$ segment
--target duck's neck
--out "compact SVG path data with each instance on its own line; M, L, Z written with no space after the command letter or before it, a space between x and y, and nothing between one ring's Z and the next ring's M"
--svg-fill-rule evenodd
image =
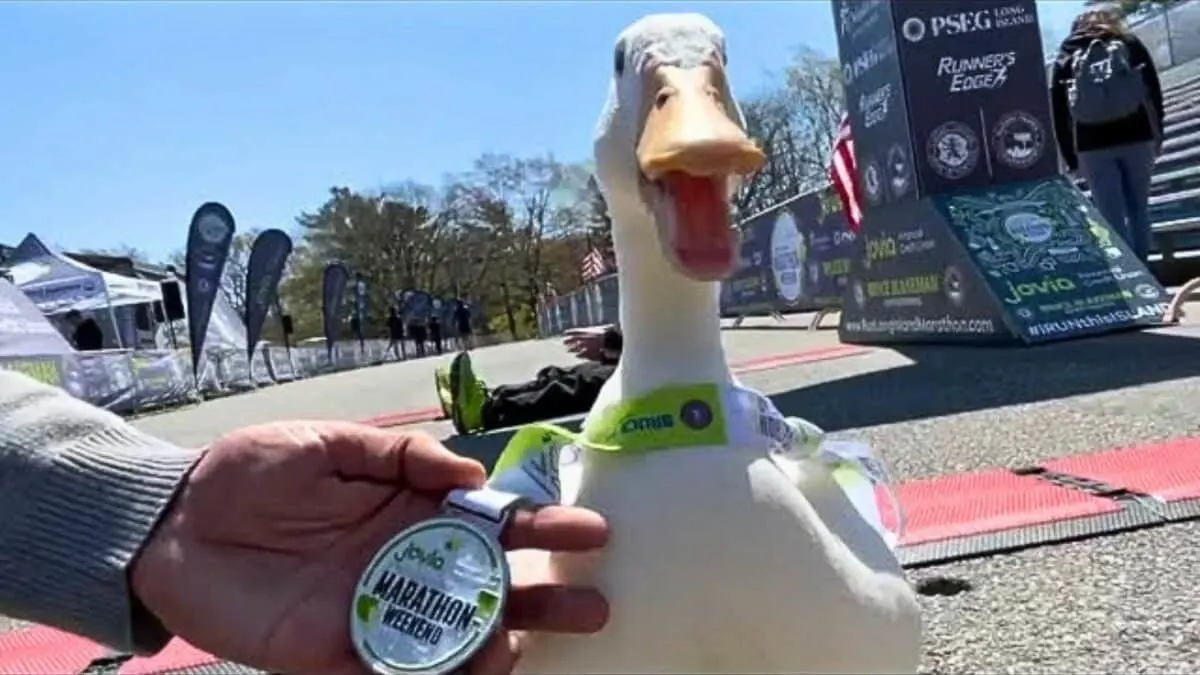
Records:
M696 382L728 382L731 378L721 341L718 284L692 281L679 274L664 257L657 241L653 222L624 222L614 224L613 233L620 286L620 323L623 334L623 346L619 370L622 397L635 396L673 383Z

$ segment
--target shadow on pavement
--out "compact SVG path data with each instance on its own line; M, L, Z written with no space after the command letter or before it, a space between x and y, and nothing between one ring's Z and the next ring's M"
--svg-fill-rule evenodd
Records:
M1200 376L1200 331L1175 329L1175 334L1164 332L1131 332L1025 348L950 347L944 346L896 346L893 350L914 362L910 365L857 375L834 381L814 384L770 396L785 415L799 415L830 431L875 426L1041 401ZM490 468L515 431L507 429L476 436L454 436L443 441L453 450L476 459ZM551 421L576 431L583 417L579 416Z
M893 350L914 362L910 365L858 375L775 394L771 397L785 415L800 415L829 431L875 426L1056 399L1200 376L1200 334L1149 332L1130 332L1024 348L898 346Z

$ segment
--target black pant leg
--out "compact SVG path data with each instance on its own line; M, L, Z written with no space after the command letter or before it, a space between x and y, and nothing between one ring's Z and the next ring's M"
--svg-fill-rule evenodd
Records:
M612 373L613 366L591 363L586 363L567 369L550 367L539 373L539 377L531 382L499 387L492 391L484 411L484 423L486 428L490 429L528 424L554 418L588 412L604 383Z

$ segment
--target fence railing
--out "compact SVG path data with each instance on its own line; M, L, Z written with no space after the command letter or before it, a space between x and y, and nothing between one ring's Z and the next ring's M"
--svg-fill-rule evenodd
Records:
M827 188L823 187L799 195L745 219L739 225L739 261L735 272L721 284L720 303L722 317L738 317L821 310L839 306L848 280L851 256L855 255L857 237L848 227L845 216L826 196ZM547 299L538 309L539 333L544 337L557 335L570 328L615 323L619 316L619 289L616 275L609 275L567 294Z

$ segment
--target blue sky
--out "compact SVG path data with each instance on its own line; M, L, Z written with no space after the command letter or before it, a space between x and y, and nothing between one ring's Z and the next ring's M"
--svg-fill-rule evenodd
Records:
M29 231L71 250L134 245L159 258L182 246L192 210L206 200L220 200L232 209L240 228L291 227L298 212L319 206L331 185L371 188L408 179L439 185L443 176L470 168L473 158L484 152L551 153L566 161L587 159L593 125L604 96L615 34L642 15L662 11L702 11L723 27L728 37L732 80L740 96L759 90L801 44L832 55L836 48L829 2L812 0L764 2L604 2L572 3L260 2L0 3L0 243L14 244ZM1061 33L1081 4L1079 0L1038 2L1043 25Z

